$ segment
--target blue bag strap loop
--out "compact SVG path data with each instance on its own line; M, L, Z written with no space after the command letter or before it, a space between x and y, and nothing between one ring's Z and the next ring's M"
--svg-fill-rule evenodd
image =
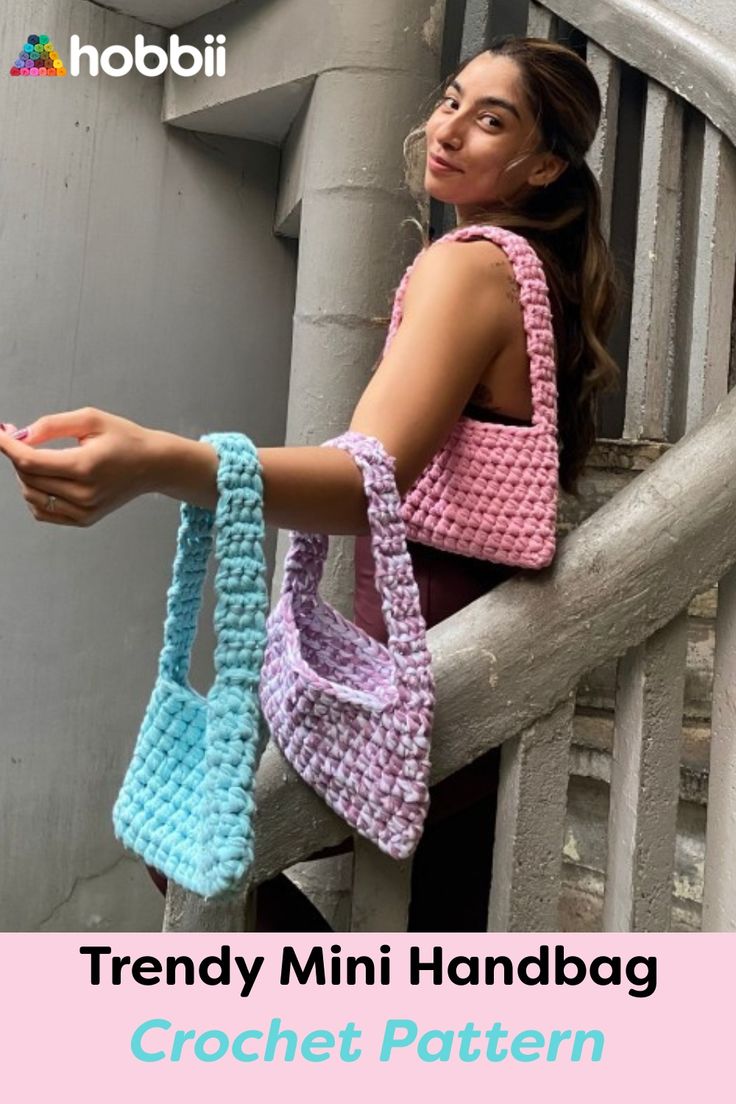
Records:
M217 568L215 576L216 605L214 618L216 637L214 658L215 681L207 698L219 693L223 687L238 685L251 690L257 689L268 604L265 576L263 498L261 466L255 444L241 433L211 433L199 438L215 447L219 459L217 475L218 499L215 511L182 502L171 586L168 590L163 646L159 659L159 675L189 690L188 676L209 557L214 539Z

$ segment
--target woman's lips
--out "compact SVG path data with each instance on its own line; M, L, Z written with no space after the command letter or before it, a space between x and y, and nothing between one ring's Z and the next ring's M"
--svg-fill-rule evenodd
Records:
M428 160L428 165L433 172L442 173L447 173L460 172L461 170L449 165L442 161L434 157L434 155L429 155Z

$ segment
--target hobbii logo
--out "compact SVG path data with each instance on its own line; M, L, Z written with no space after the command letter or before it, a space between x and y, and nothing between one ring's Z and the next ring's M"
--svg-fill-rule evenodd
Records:
M100 52L93 45L82 45L79 35L71 35L69 58L69 74L79 77L82 57L87 59L89 76L97 76L100 70L112 77L126 76L135 67L143 76L158 77L170 67L173 73L182 77L194 76L203 71L205 76L224 76L226 72L226 35L204 35L205 48L201 50L191 45L180 43L178 34L171 34L167 49L153 44L147 45L142 34L135 35L135 52L121 45L112 45Z

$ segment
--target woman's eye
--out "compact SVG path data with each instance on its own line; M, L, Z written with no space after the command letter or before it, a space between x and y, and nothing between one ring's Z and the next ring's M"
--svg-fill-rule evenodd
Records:
M485 115L481 117L493 127L497 127L501 125L500 121L498 118L491 115Z
M440 106L448 106L451 104L457 104L458 102L454 97L447 95L442 98L440 102Z

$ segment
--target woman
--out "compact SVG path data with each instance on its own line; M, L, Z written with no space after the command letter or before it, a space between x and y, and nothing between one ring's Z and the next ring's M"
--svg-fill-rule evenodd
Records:
M425 190L435 199L454 205L458 226L487 222L522 232L538 252L549 281L557 352L561 486L571 493L595 437L596 396L616 380L618 370L604 348L614 311L614 266L600 231L600 191L584 159L598 127L601 107L597 85L585 63L572 51L542 39L503 39L466 62L446 83L443 95L417 134L426 140ZM487 238L429 245L415 264L406 290L402 323L354 411L350 429L377 437L395 458L399 493L405 494L446 439L459 415L528 425L532 416L529 368L517 284L505 252ZM0 436L0 447L14 465L24 498L36 520L60 525L90 526L137 495L157 491L213 510L216 504L217 457L211 446L137 424L102 411L87 408L43 417L21 432ZM489 886L498 755L495 751L433 790L430 817L414 863L410 930L484 930ZM357 534L355 621L384 642L385 630L375 589L361 476L348 453L319 447L261 448L266 524L331 534ZM515 569L409 544L426 620L430 628L513 574ZM273 930L313 930L324 925L283 876L259 889L260 927ZM77 437L77 448L38 451L33 447L59 437Z

